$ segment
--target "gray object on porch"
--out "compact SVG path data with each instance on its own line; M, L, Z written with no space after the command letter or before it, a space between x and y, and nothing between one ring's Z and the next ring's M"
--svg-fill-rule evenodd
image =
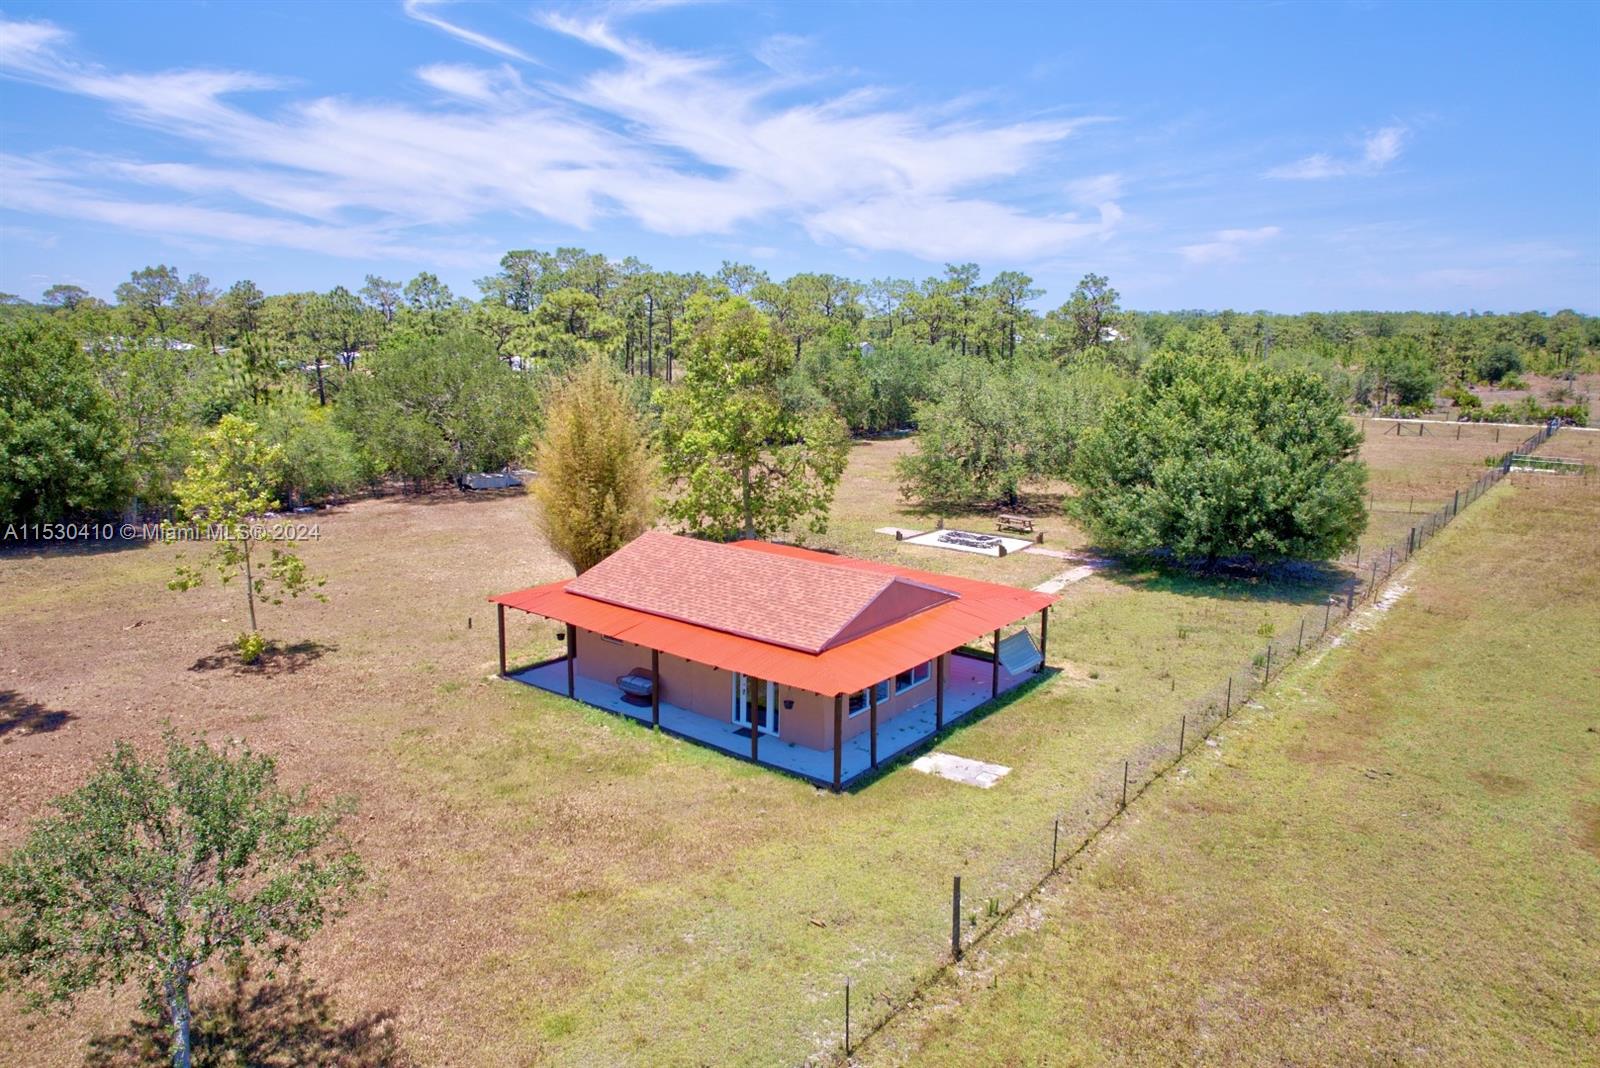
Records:
M1030 632L1023 630L1001 640L999 647L999 661L1011 675L1021 675L1032 671L1042 662L1042 654L1034 641Z
M637 666L616 679L616 685L623 694L641 704L648 703L653 697L655 685L654 675L650 670Z

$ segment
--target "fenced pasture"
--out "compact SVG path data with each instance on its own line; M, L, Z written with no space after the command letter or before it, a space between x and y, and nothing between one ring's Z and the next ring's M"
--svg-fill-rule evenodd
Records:
M1384 1062L1591 1064L1600 1022L1600 948L1593 939L1593 902L1600 898L1600 801L1592 774L1600 755L1600 668L1600 482L1515 475L1398 578L1385 609L1366 608L1337 651L1310 656L1199 751L1165 773L1136 811L953 968L925 986L919 1004L856 1050L856 1063L879 1065L1006 1063L1361 1063ZM1565 430L1548 448L1570 451L1573 437Z
M368 500L321 516L321 537L303 548L309 569L327 576L331 604L295 603L263 611L263 630L284 640L258 671L233 668L222 648L241 626L235 588L212 587L179 596L166 590L176 546L0 557L0 637L8 696L0 714L0 845L11 845L51 797L76 784L116 737L151 745L165 719L279 754L285 781L358 800L357 844L376 874L376 891L310 946L304 975L342 1020L381 1019L419 1063L791 1063L834 1060L843 1048L843 988L849 979L859 1035L921 988L951 952L951 876L963 876L962 944L998 920L1081 842L1148 782L1246 695L1209 696L1221 679L1276 675L1302 621L1362 608L1368 588L1337 568L1284 579L1105 571L1074 585L1051 618L1051 671L945 739L939 749L1014 769L991 791L898 769L858 793L836 796L545 693L492 680L497 651L485 594L554 578L564 572L534 532L528 502L517 498L465 499ZM833 547L882 559L912 551L870 530L895 521L891 461L905 441L858 445L839 500ZM27 1026L5 1006L0 1062L76 1065L89 1040L124 1029L132 1003L89 998L70 1019ZM1025 552L997 560L926 550L906 561L1029 586L1062 569L1063 560ZM536 625L517 629L511 653L520 661L554 650L553 636ZM1068 523L1035 509L1049 548L1082 545Z

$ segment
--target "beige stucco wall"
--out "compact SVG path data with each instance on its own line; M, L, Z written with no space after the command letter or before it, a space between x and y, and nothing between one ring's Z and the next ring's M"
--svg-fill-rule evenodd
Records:
M668 654L660 655L661 699L678 707L725 722L732 721L732 673ZM780 712L779 737L785 741L822 750L832 749L834 697L780 684L777 689ZM612 641L582 628L576 628L577 674L610 684L635 667L650 668L651 650L633 643ZM931 672L928 680L900 694L892 694L879 703L879 728L890 719L935 696L935 681ZM846 740L870 728L870 712L866 709L856 716L850 717L846 700L842 734ZM793 702L792 707L784 707L783 702Z

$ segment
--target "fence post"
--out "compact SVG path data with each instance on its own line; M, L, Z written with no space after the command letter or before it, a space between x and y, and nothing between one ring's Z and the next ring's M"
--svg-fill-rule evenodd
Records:
M1263 679L1263 684L1270 680L1270 671L1272 647L1270 642L1265 651L1265 661Z
M957 874L953 879L951 914L951 946L953 960L959 961L961 957L961 877Z
M1325 617L1323 631L1324 636L1329 627L1331 615L1332 600L1330 599L1325 606Z
M1452 509L1452 515L1459 513L1460 495L1460 491L1456 490L1454 493Z
M1059 823L1059 816L1055 818L1053 826L1052 851L1051 871L1054 872L1058 865Z
M1353 610L1353 606L1355 594L1355 590L1353 588L1347 591L1347 601L1346 610L1348 616Z
M1377 585L1378 562L1374 560L1372 571L1371 588L1374 593Z
M1121 808L1125 810L1127 797L1127 788L1129 773L1129 761L1124 761L1124 773L1122 783L1122 791Z
M845 1018L844 1051L847 1056L851 1053L851 1030L850 1026L851 1008L851 981L847 976L845 986Z
M1232 677L1230 672L1227 682L1227 692L1225 698L1225 718L1231 715L1231 699Z
M1305 621L1303 617L1300 623L1299 636L1297 637L1296 652L1297 657L1301 654L1305 627Z
M1180 736L1178 748L1178 757L1181 758L1184 752L1185 737L1186 729L1186 715L1180 716Z

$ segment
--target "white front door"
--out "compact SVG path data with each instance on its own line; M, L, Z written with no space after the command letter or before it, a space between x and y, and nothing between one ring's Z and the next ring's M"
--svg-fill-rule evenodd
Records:
M779 714L776 687L773 682L736 673L733 677L734 686L732 720L735 725L750 727L753 719L760 732L776 736L779 732Z

